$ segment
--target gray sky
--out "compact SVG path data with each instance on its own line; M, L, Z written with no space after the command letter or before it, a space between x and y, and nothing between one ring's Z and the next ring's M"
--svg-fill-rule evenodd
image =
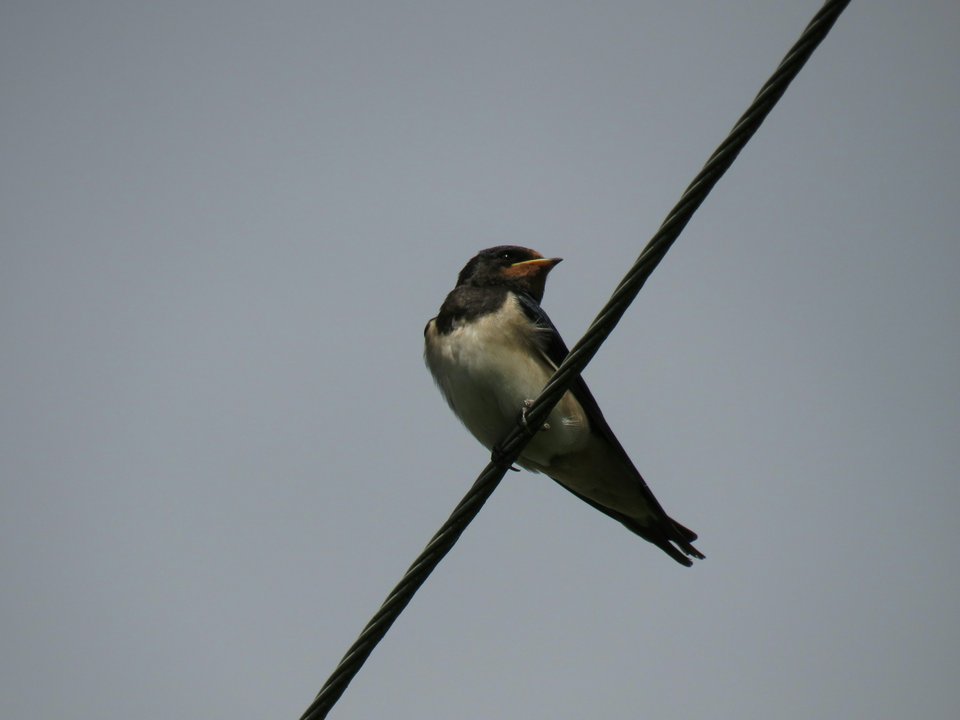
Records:
M451 415L422 364L422 331L466 260L484 246L515 242L567 260L551 276L544 305L570 343L576 340L685 187L819 7L819 2L279 2L52 3L7 1L0 10L0 589L0 716L7 718L297 718L360 630L484 465L488 456ZM669 512L700 533L706 560L687 570L539 475L511 474L381 644L335 709L336 718L949 718L959 705L960 505L960 141L960 4L855 1L689 227L585 374L609 421Z

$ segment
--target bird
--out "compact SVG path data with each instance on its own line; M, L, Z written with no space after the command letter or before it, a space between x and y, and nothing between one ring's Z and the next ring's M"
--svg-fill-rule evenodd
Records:
M533 249L512 245L503 245L482 250L466 263L436 316L425 325L424 360L446 402L474 437L497 457L497 445L525 413L570 350L541 306L547 276L562 258L546 258ZM546 475L585 502L614 519L685 566L705 556L691 544L699 536L667 515L613 432L582 377L577 377L517 459L518 466Z

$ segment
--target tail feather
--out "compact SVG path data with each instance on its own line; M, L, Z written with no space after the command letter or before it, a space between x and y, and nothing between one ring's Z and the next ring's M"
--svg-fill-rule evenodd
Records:
M698 538L697 534L667 516L665 522L656 526L642 525L636 519L621 515L617 519L626 527L636 534L660 548L677 562L689 568L693 563L689 558L706 559L704 555L690 543Z
M540 466L527 460L521 460L520 464L529 469L546 473L555 481L574 495L603 513L615 519L636 534L661 549L677 562L686 566L692 566L692 561L688 558L705 559L704 555L691 544L698 538L697 534L666 515L651 493L651 513L645 517L643 523L638 519L607 506L577 491L556 469Z

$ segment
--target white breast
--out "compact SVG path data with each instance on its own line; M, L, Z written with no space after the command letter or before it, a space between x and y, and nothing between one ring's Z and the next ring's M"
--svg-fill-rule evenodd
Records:
M504 306L498 313L486 315L467 323L461 323L445 335L439 334L434 320L427 326L425 359L440 389L453 410L477 439L489 449L502 439L516 422L525 400L536 398L555 369L541 353L533 341L531 322L523 312L515 296L508 292ZM548 418L549 430L539 432L520 458L548 467L553 456L578 450L588 440L589 428L583 409L571 394L567 393Z

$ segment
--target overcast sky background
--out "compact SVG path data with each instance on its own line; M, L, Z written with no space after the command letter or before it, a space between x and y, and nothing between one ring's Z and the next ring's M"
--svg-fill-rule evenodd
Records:
M551 274L544 305L570 344L578 338L667 212L820 6L818 2L41 2L3 2L0 27L0 710L2 718L296 718L489 458L449 412L422 363L422 331L467 259L484 246L515 242L567 260ZM662 264L585 374L609 421L670 514L699 532L707 559L688 570L541 476L512 472L401 617L330 715L337 718L953 718L960 703L960 196L960 3L854 2Z

